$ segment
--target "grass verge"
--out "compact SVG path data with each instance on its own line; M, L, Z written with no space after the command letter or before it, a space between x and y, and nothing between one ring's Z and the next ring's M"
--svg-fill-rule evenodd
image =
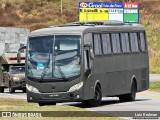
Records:
M160 82L150 82L150 89L148 90L156 92L160 92Z
M112 117L108 115L105 115L93 112L88 111L85 109L73 106L64 105L48 106L39 107L38 104L34 103L28 103L24 100L16 99L5 98L1 98L0 101L0 111L20 111L18 112L27 111L45 111L53 111L53 114L57 114L58 115L54 115L54 117L31 118L18 117L12 118L7 118L7 120L40 120L45 120L47 118L47 120L52 120L50 119L58 120L56 119L61 120L63 119L68 120L82 120L80 119L87 120L107 120L105 119L114 120L120 120L121 118L116 117ZM75 111L82 111L84 114L85 112L88 114L86 115L91 117L81 116L82 117L72 117L72 115L75 116L78 112ZM6 118L0 118L2 120L6 120ZM64 117L68 115L70 117ZM92 117L92 116L96 116L97 117ZM60 112L59 114L56 113ZM69 111L68 113L66 112ZM67 114L69 113L70 115ZM75 112L72 112L73 111ZM60 114L61 113L63 114Z

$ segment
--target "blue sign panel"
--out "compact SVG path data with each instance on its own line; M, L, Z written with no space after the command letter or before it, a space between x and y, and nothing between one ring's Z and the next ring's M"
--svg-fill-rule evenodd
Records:
M121 2L80 2L79 4L79 8L123 8L123 3Z

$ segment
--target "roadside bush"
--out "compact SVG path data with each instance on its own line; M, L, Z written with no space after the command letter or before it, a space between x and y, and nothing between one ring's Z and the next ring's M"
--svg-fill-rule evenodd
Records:
M6 27L11 26L11 27L15 26L15 22L12 20L7 18L7 20L4 16L3 19L0 19L0 26L2 27Z
M23 23L26 24L37 23L41 22L41 18L37 17L27 17L23 19Z
M4 12L4 10L0 7L0 16L2 16ZM0 5L1 6L1 5Z
M31 11L30 7L26 4L23 5L19 8L23 11L21 12L25 12L30 13Z

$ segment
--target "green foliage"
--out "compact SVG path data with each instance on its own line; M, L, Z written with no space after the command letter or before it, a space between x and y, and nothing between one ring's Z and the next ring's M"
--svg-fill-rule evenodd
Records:
M146 27L148 43L149 48L150 64L150 73L160 73L160 23L159 18L160 20L160 1L156 0L158 1L151 1L147 0L149 1L144 1L141 7L142 7L141 12L141 23Z
M160 82L151 82L150 85L150 89L151 91L160 92Z

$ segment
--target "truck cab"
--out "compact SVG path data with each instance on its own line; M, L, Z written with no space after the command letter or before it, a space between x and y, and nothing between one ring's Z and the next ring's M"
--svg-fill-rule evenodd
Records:
M22 61L21 63L17 63L17 60L16 53L7 53L3 54L0 58L0 93L3 93L5 88L9 88L9 93L14 93L16 89L17 90L23 90L21 91L26 92L26 90L25 83L26 85L25 78L25 65L24 63L25 57L24 55L21 57Z

